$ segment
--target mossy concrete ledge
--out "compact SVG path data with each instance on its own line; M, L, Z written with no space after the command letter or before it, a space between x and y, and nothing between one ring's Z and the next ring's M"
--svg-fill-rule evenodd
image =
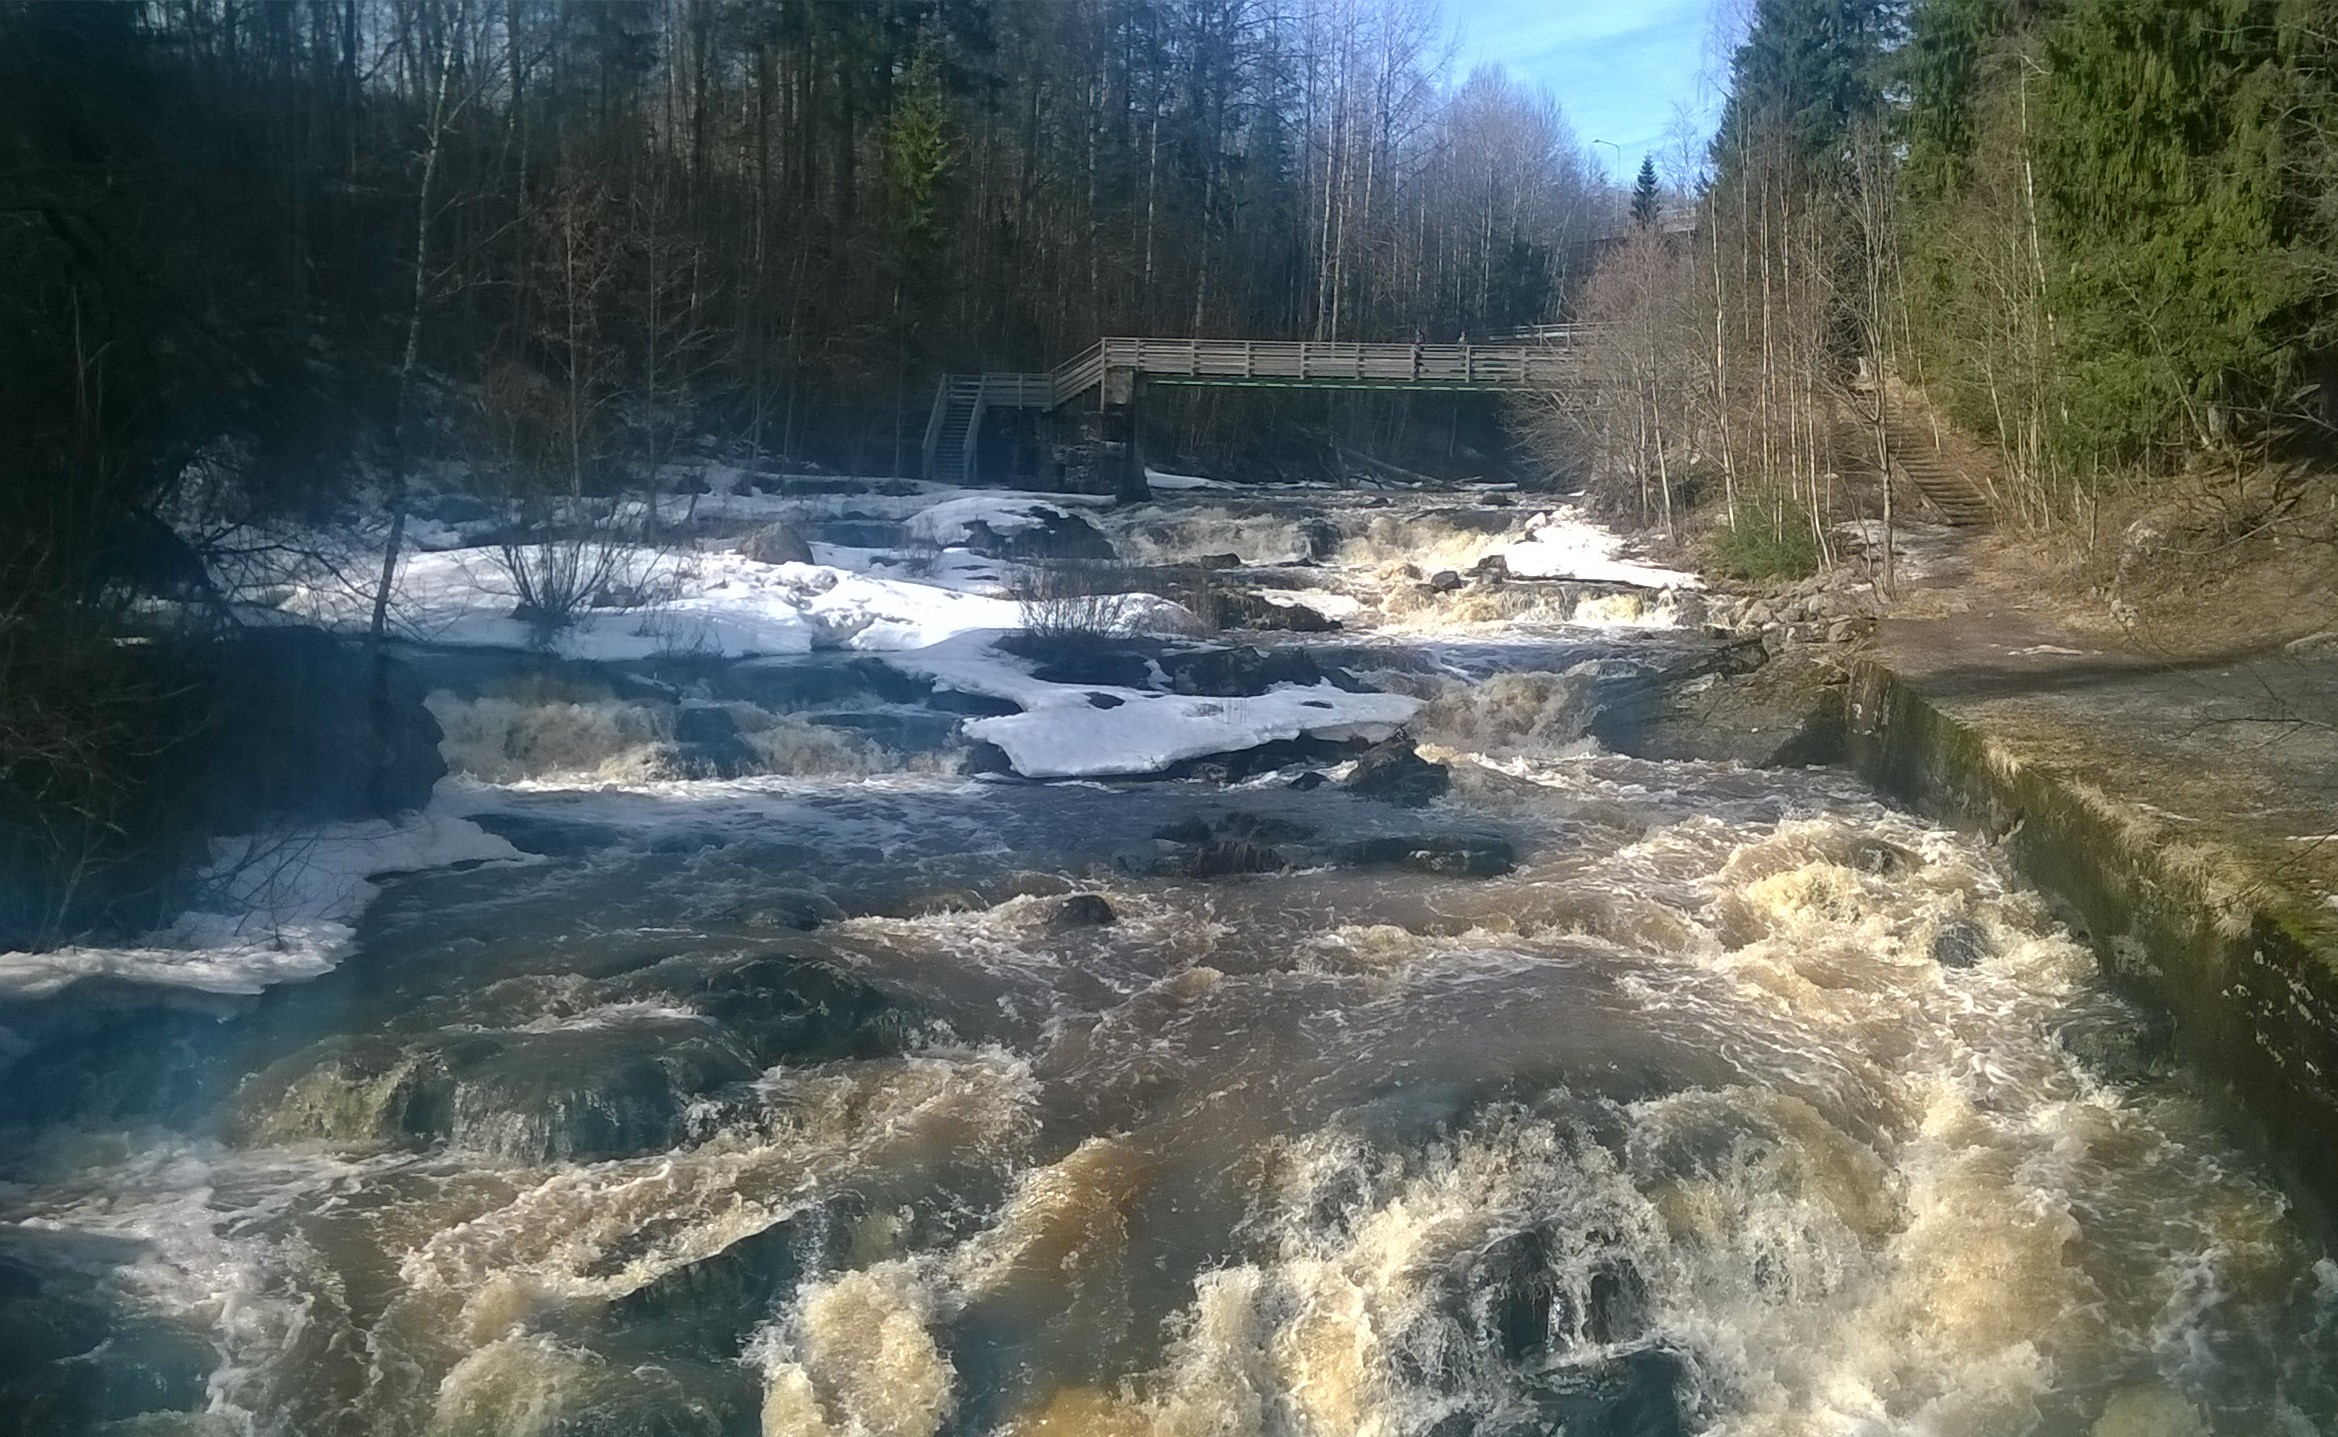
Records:
M2184 727L2181 714L2141 727L2148 742L2128 743L2141 708L2115 697L2121 685L2150 685L2163 679L2138 668L2101 682L2042 672L2029 692L1998 673L1989 684L1966 684L1963 672L1911 673L1872 658L1855 666L1845 699L1847 758L1878 789L1934 817L1988 834L2096 950L2113 974L2169 1010L2180 1050L2220 1092L2243 1139L2264 1152L2323 1230L2338 1207L2338 924L2310 869L2285 856L2251 799L2252 776L2192 770L2159 786L2169 732ZM2228 795L2224 813L2209 811L2218 792Z

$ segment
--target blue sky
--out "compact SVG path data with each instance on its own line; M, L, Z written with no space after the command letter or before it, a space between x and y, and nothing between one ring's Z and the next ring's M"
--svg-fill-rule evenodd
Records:
M1623 181L1636 172L1644 153L1653 152L1671 180L1667 151L1678 107L1690 108L1701 139L1710 136L1718 104L1708 52L1715 0L1445 0L1448 16L1458 33L1457 80L1482 63L1501 63L1520 83L1547 88L1558 100L1581 142L1606 141L1591 148L1596 159Z

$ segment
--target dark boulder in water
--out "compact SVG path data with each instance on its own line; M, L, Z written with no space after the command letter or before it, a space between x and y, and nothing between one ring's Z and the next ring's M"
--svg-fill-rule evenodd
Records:
M1155 830L1154 837L1171 842L1197 844L1209 842L1215 833L1208 819L1196 815L1167 824Z
M1270 741L1246 749L1185 760L1161 770L1158 778L1224 784L1238 782L1266 773L1296 765L1339 762L1354 755L1358 744L1303 735L1296 739Z
M1328 519L1313 518L1301 522L1297 529L1299 555L1302 560L1310 562L1327 562L1334 558L1343 541L1343 537L1337 525Z
M1059 901L1048 914L1047 927L1050 932L1062 932L1080 928L1112 925L1117 922L1117 914L1106 899L1097 894L1083 893L1069 896Z
M2167 1078L2177 1068L2173 1017L2163 1009L2127 1004L2112 1005L2098 1002L2077 1013L2055 1029L2055 1041L2093 1075L2108 1083L2129 1087Z
M709 1025L697 1032L670 1020L603 1026L586 1020L577 1027L534 1033L500 1033L448 1046L444 1057L455 1078L449 1138L457 1147L516 1162L578 1161L630 1155L670 1147L683 1138L683 1119L692 1100L755 1075L757 1068Z
M1108 538L1082 515L1050 508L1033 510L1030 516L1038 521L1035 525L1001 533L985 520L976 519L966 524L965 549L985 557L1021 562L1052 561L1111 563L1119 556Z
M479 827L526 852L549 857L569 857L622 845L625 836L608 826L582 821L495 810L485 810L469 816Z
M1687 1437L1690 1379L1687 1364L1679 1354L1660 1347L1648 1347L1619 1357L1551 1369L1537 1379L1535 1401L1548 1430L1562 1431L1569 1437Z
M440 1140L450 1131L454 1081L440 1055L428 1045L388 1035L359 1035L328 1039L268 1066L245 1082L230 1104L223 1126L229 1139L258 1146L308 1141L413 1145Z
M759 760L754 750L746 743L733 712L719 705L690 704L682 706L675 716L674 739L669 761L677 775L687 778L732 778L753 771Z
M1400 736L1375 746L1358 758L1343 787L1353 793L1407 807L1421 807L1444 795L1450 786L1450 771L1444 766L1420 758L1411 739Z
M960 765L960 772L969 776L994 775L1011 775L1016 772L1012 761L1003 749L986 741L976 741L970 745Z
M1183 695L1211 697L1236 697L1260 695L1277 684L1313 685L1322 682L1325 674L1305 649L1291 648L1264 650L1247 646L1193 651L1163 656L1160 664L1169 675L1171 691Z
M1245 811L1237 811L1224 815L1219 825L1226 833L1261 843L1285 843L1302 841L1315 836L1316 830L1310 825L1276 815Z
M1969 968L1975 966L1988 952L1987 938L1976 925L1959 920L1943 925L1932 939L1931 952L1936 961L1947 968Z
M722 1024L758 1065L876 1056L901 1050L909 1040L915 1019L891 997L822 963L775 955L693 972L693 982L662 985L654 995L677 1002Z
M1495 877L1511 872L1515 866L1515 849L1507 839L1489 835L1421 835L1377 837L1348 844L1338 852L1342 861L1359 865L1392 865L1443 876L1460 877Z
M1204 878L1280 871L1288 866L1287 860L1274 848L1238 839L1216 839L1199 845L1180 855L1175 865L1177 871L1190 878Z
M1303 603L1278 604L1257 593L1235 590L1216 595L1221 625L1225 628L1313 633L1335 632L1342 627L1338 621Z

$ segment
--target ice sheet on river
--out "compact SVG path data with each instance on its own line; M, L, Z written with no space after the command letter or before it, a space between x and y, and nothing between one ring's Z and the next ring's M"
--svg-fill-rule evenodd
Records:
M333 824L278 836L217 838L204 882L210 892L170 925L125 948L70 946L42 952L0 953L0 995L42 997L79 978L101 975L223 994L250 994L276 983L313 978L331 969L350 948L359 916L378 893L373 877L482 861L531 862L535 859L462 817L432 814L402 821L376 820Z
M1423 700L1400 694L1347 692L1328 683L1275 685L1259 695L1227 697L1181 695L1125 686L1048 683L985 644L963 641L890 658L892 666L952 690L1008 700L1023 708L1022 713L967 721L964 733L1001 748L1018 773L1033 779L1148 774L1182 761L1301 737L1376 741L1386 738L1422 708Z

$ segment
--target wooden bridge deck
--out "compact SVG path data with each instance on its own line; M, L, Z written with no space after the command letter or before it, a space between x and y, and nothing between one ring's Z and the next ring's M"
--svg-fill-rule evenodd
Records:
M1117 373L1173 385L1384 389L1404 391L1518 391L1565 386L1581 377L1580 329L1572 326L1542 326L1521 336L1487 344L1421 344L1136 337L1107 337L1063 365L1044 373L1001 372L942 376L925 439L925 468L929 477L963 480L969 471L984 411L992 407L1058 410L1094 389L1102 406L1108 393L1107 377Z

